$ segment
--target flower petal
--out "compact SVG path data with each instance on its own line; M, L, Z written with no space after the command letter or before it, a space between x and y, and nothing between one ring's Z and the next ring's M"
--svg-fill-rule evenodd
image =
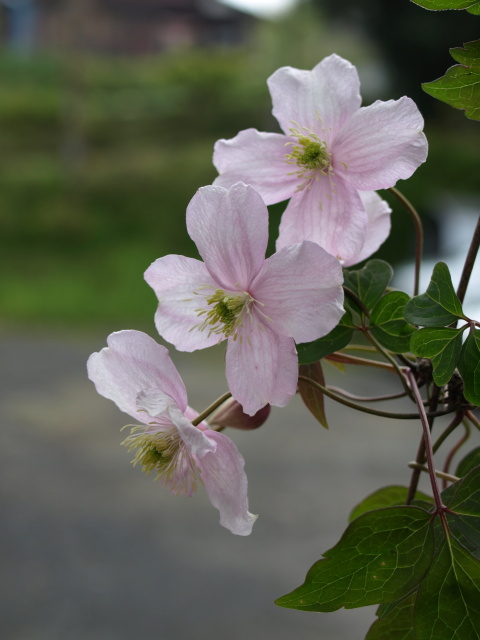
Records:
M151 416L137 409L137 395L144 389L158 389L172 398L182 411L187 407L187 396L184 384L170 357L166 348L160 345L147 335L139 331L127 330L111 334L107 340L108 347L90 356L87 364L88 376L94 383L99 394L114 401L120 409L144 424L150 422Z
M313 130L324 140L328 142L330 138L361 105L360 84L356 69L351 63L335 54L325 58L310 71L301 70L290 67L279 68L267 81L273 101L273 113L285 133L289 134L291 127L306 127Z
M333 188L328 177L321 177L303 190L294 194L282 216L279 232L279 237L276 244L277 251L290 244L298 243L307 240L317 243L329 253L342 260L347 260L358 255L364 243L368 218L357 190L350 188L340 177L335 175Z
M240 132L236 137L229 140L221 139L215 143L213 162L220 175L215 179L214 184L227 188L240 181L249 184L260 194L267 205L273 204L290 198L298 183L298 177L289 175L292 169L291 165L285 162L285 156L289 152L285 144L292 139L281 134L259 132L254 129L248 129Z
M343 277L341 264L338 260L315 243L306 241L300 244L289 245L267 259L260 273L252 284L251 290L252 296L262 304L261 313L268 317L267 325L274 331L285 336L293 337L296 342L307 342L318 339L331 331L338 323L344 312L343 305Z
M203 263L197 260L177 255L169 255L155 261L145 272L145 279L155 292L159 301L159 305L155 317L156 328L163 338L174 345L178 350L191 351L211 346L219 342L219 336L214 334L209 336L207 331L201 331L196 328L201 322L202 316L198 316L199 309L207 309L206 298L193 292L204 290L209 291L218 287Z
M410 98L404 97L396 101L392 100L386 102L378 101L367 107L359 109L352 117L332 143L334 166L340 171L351 186L366 191L392 187L400 179L407 179L426 160L428 148L426 138L422 131L424 123L418 108ZM340 166L346 164L346 170Z
M244 469L244 460L234 443L224 434L209 430L205 433L216 445L216 451L198 458L197 462L206 491L213 506L220 511L220 524L235 534L245 536L250 534L254 523L257 517L248 511L248 500L247 493L248 487L247 478Z
M250 323L247 319L237 339L229 338L226 356L226 375L229 388L234 398L243 406L243 410L249 415L253 415L267 404L283 407L287 405L291 398L295 394L298 376L298 361L293 339L283 336L272 331L257 318L252 318Z
M260 196L253 188L242 183L237 183L229 190L216 186L208 186L200 188L192 199L187 209L187 225L188 233L195 243L212 277L222 288L231 290L240 289L247 289L252 278L258 273L264 260L268 239L268 211Z
M368 222L364 244L358 255L354 258L345 261L343 266L348 267L364 260L376 252L387 238L390 232L391 226L391 218L390 220L391 209L387 202L380 197L376 192L372 191L365 192L359 191L360 197L364 205L368 218Z

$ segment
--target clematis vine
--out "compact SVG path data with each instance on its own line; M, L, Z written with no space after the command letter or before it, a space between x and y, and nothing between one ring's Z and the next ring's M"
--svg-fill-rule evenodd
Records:
M122 331L111 334L107 340L108 347L91 355L87 363L88 375L95 385L98 393L114 401L120 409L142 424L133 426L130 434L122 443L130 450L137 450L132 464L139 464L146 473L154 472L173 493L192 496L199 482L203 483L212 505L220 511L220 523L234 534L249 535L256 517L248 511L247 480L244 470L244 460L234 444L227 436L212 429L204 421L194 425L198 414L188 406L185 386L165 347L159 345L150 336L138 331Z
M277 249L306 240L314 241L349 266L371 255L388 236L390 229L389 206L373 191L393 187L398 180L410 177L427 156L427 143L423 132L423 119L414 102L406 96L398 100L378 101L367 107L361 107L360 84L356 67L335 54L323 59L311 72L283 66L267 80L273 104L273 113L285 134L266 133L251 129L241 131L234 139L217 141L214 152L214 164L220 175L213 183L227 188L239 180L250 184L260 193L267 205L290 199L281 219Z
M284 248L265 260L268 237L268 211L260 196L252 187L239 182L228 190L218 186L209 186L199 189L187 208L187 229L205 262L177 255L169 255L155 261L146 271L145 278L160 300L154 321L160 335L180 350L191 351L207 347L227 339L226 376L231 393L248 415L253 415L267 404L284 407L296 392L298 364L294 342L309 342L325 335L337 325L343 313L342 269L339 261L313 242L297 243Z

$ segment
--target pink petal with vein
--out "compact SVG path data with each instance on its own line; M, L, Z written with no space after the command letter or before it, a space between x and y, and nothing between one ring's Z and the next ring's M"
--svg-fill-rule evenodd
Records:
M184 351L192 351L210 346L219 342L219 336L214 334L208 336L208 331L200 331L197 327L202 321L197 310L207 308L205 296L193 293L197 291L212 291L218 286L202 262L182 256L174 255L168 255L155 261L145 272L145 280L151 286L158 298L159 304L155 317L155 324L160 335L178 349Z
M263 263L268 240L268 211L260 196L253 188L242 183L237 183L228 190L218 186L208 186L200 188L192 199L187 209L187 227L189 235L196 244L208 270L214 280L224 289L246 289L252 279L259 271Z
M403 97L397 101L391 100L386 102L378 101L368 107L358 109L333 142L334 165L353 188L366 191L392 187L400 179L407 179L426 160L428 148L426 137L422 132L424 121L415 103L409 98ZM345 163L346 170L342 169L339 163Z
M344 262L345 267L351 266L366 259L376 252L387 238L390 232L391 226L391 210L387 202L378 196L375 191L363 192L360 191L359 194L365 207L368 218L368 222L364 245L358 255L350 260Z
M289 245L267 259L262 270L253 283L251 289L253 297L262 303L261 312L268 317L266 324L272 330L285 336L292 336L296 342L308 342L319 338L330 332L338 323L344 313L342 284L343 280L342 268L338 260L315 243L306 241L300 244Z
M197 462L206 491L213 506L220 511L220 524L235 534L245 536L251 533L253 524L257 517L248 511L248 504L247 491L248 487L247 478L244 469L244 460L234 444L226 435L209 430L204 433L216 446L216 451L197 458Z

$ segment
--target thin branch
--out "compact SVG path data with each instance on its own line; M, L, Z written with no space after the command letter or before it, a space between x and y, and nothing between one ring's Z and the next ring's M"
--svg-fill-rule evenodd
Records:
M413 400L412 392L409 386L406 378L405 373L390 353L385 349L382 346L374 337L369 331L365 331L364 334L366 337L379 352L391 363L398 375L407 395Z
M452 482L456 482L459 478L453 475L437 470L435 470L435 474L438 478ZM409 462L407 467L414 469L428 473L429 473L428 467L417 462Z
M204 420L220 406L229 398L231 397L231 392L226 392L221 396L201 413L193 420L191 421L194 426L196 426Z
M395 373L394 367L386 363L370 359L353 356L350 356L341 352L335 352L325 357L325 359L346 364L359 365L366 366L370 366L387 370L392 371L390 372Z
M406 197L397 189L394 186L388 189L402 204L408 211L412 218L415 227L416 237L415 262L414 296L418 295L419 291L420 273L421 264L423 249L423 241L424 235L422 221L417 211Z
M465 261L463 269L457 291L457 296L462 304L470 278L480 245L480 216L479 216L472 240Z
M461 447L468 439L470 435L470 427L467 421L464 421L465 432L463 435L451 450L447 456L445 461L443 470L445 474L448 474L451 462L454 456ZM447 480L443 479L442 486L445 490L447 486Z
M432 448L433 453L437 453L436 452L445 440L454 430L462 421L464 417L464 411L458 411L450 423L441 434L435 443Z
M376 402L383 401L405 397L407 395L405 391L399 393L387 395L367 397L361 396L357 396L346 391L340 388L329 385L327 388L348 398L355 401L360 402Z

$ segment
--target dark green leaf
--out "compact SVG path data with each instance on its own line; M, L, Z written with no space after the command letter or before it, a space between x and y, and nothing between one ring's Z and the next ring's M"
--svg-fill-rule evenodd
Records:
M442 493L442 498L445 504L448 505L449 510L446 514L447 522L452 535L476 558L480 558L480 467L474 467L465 477L454 483Z
M473 469L478 466L480 466L480 447L477 447L471 451L461 460L457 466L455 473L456 476L462 478Z
M298 390L303 402L316 419L324 428L328 429L328 425L325 412L324 401L324 394L312 385L304 381L299 379L298 384ZM302 364L299 368L299 375L307 377L319 383L324 387L325 381L322 367L320 362L316 362L311 364Z
M421 583L415 601L415 609L414 628L416 640L478 640L480 627L480 564L452 537L444 540L436 554L426 577Z
M349 344L353 336L353 323L350 312L346 312L342 318L339 325L324 337L309 343L303 343L296 345L297 349L299 364L309 364L315 362L328 355L343 348Z
M474 15L480 15L480 3L466 10L470 13Z
M480 331L477 330L470 333L463 345L458 364L458 368L463 379L464 385L464 395L467 401L475 405L480 406Z
M459 47L450 49L451 56L458 62L476 72L480 72L480 40L465 43L463 48ZM480 5L477 5L479 12L480 10Z
M413 628L413 620L415 596L417 594L414 593L395 606L390 613L386 617L380 616L380 612L377 612L379 619L373 623L368 632L365 640L415 640Z
M480 73L471 70L465 66L455 65L448 69L445 75L435 81L422 84L423 90L430 95L454 107L465 111L466 117L473 120L480 120Z
M450 324L458 319L464 317L462 307L453 287L447 264L440 262L435 265L429 285L425 294L414 297L405 305L405 318L412 324L427 327L443 327Z
M468 9L479 4L479 0L411 0L416 4L430 10L444 10L451 9L455 10L464 9Z
M380 344L395 353L407 353L410 349L410 342L411 336L416 330L404 320L404 308L410 297L405 293L398 291L391 291L383 296L373 309L370 319L370 331Z
M393 506L405 505L408 493L408 488L394 485L392 486L384 487L380 489L368 496L352 510L349 519L351 521L367 512L386 507ZM417 490L415 498L430 502L433 500L429 496Z
M275 602L280 606L308 611L333 611L342 607L351 608L391 601L401 597L418 584L430 564L433 551L433 529L430 525L432 515L419 507L400 506L369 512L355 519L349 526L336 546L324 554L325 558L314 564L307 574L304 584Z
M456 368L462 346L462 329L444 328L423 328L413 334L410 345L411 351L417 356L431 359L433 367L433 378L436 385L441 387L449 382Z
M382 260L374 259L367 262L362 269L354 270L344 270L344 285L353 291L363 303L368 310L372 309L384 293L393 275L393 269L388 263Z

